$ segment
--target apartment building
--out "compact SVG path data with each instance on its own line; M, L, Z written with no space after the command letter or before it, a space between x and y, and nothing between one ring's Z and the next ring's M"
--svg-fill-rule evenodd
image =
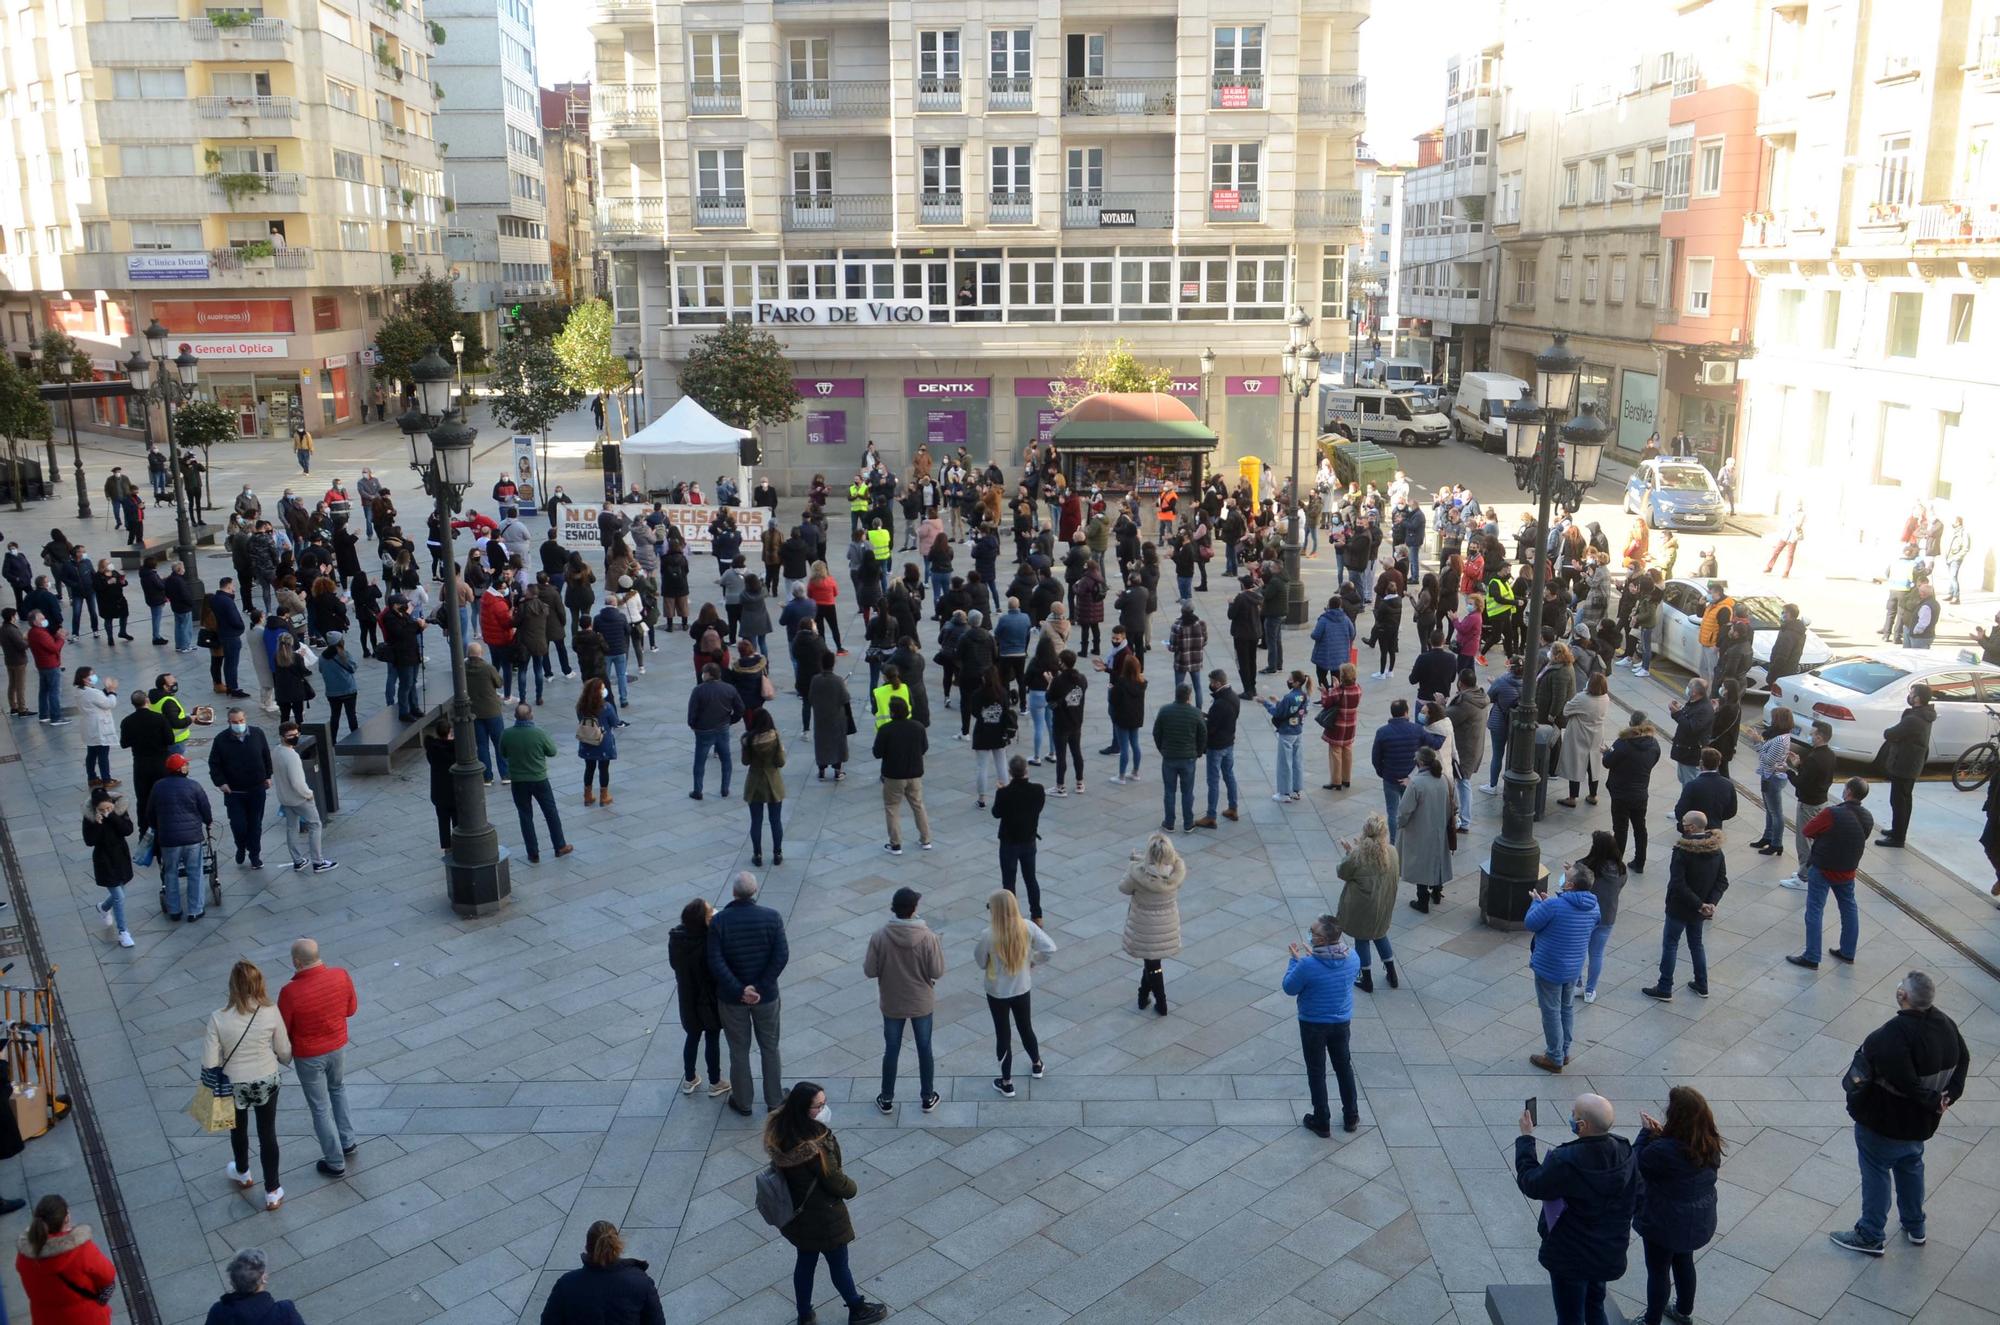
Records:
M569 305L598 293L601 284L593 228L596 191L594 160L589 133L590 84L562 84L540 91L551 270L558 300Z
M1806 499L1824 536L1876 539L1916 501L1939 496L1970 512L2000 490L1992 437L2000 416L2000 302L1988 288L2000 261L2000 5L1915 0L1898 6L1857 7L1817 3L1770 8L1756 124L1763 146L1760 194L1741 229L1741 255L1758 279L1755 356L1741 366L1747 385L1742 467L1745 501L1769 511ZM1977 580L1990 585L1992 569L1982 563Z
M1483 48L1446 60L1445 116L1440 129L1418 136L1418 162L1403 177L1399 311L1406 327L1406 354L1429 361L1439 377L1451 379L1487 365L1499 259L1490 228L1495 212L1500 50L1496 37Z
M1356 156L1355 181L1362 205L1361 239L1349 247L1350 329L1360 349L1360 361L1403 354L1400 302L1401 237L1404 224L1403 190L1405 166L1380 162L1364 149Z
M975 0L908 6L877 0L676 5L600 0L589 18L598 43L591 130L599 156L599 224L621 336L640 349L655 412L677 397L676 369L695 339L728 318L771 328L792 355L807 406L764 447L781 483L851 472L869 440L898 462L926 443L1011 465L1054 424L1048 393L1084 346L1122 339L1175 374L1176 387L1223 436L1213 463L1276 453L1288 430L1277 372L1289 313L1300 307L1325 353L1346 349L1347 247L1361 238L1353 161L1365 103L1356 43L1369 0L1247 0L1243 3ZM1134 459L1113 482L1147 484Z
M181 0L33 0L0 8L0 131L11 165L0 173L0 330L15 351L52 326L85 345L99 379L117 378L140 330L155 318L203 359L203 389L236 412L245 437L283 437L295 421L322 433L359 424L371 333L394 290L427 266L442 267L445 202L432 128L435 104L429 66L439 31L423 12L423 0L245 0L222 11ZM129 427L120 402L102 402L97 415L102 426Z
M428 0L430 13L450 29L450 40L437 50L432 68L443 98L438 113L438 138L445 144L448 180L457 207L446 240L462 309L480 318L488 345L497 343L501 311L517 304L552 299L557 291L552 269L533 0Z
M1668 117L1676 70L1671 7L1663 0L1611 4L1586 0L1561 23L1550 23L1546 13L1509 10L1502 24L1503 54L1493 233L1501 258L1490 368L1534 380L1533 359L1560 331L1585 361L1578 392L1612 425L1610 444L1622 453L1636 454L1660 425L1660 385L1664 361L1656 329L1673 315L1676 297L1660 231L1663 197L1668 191ZM1586 64L1569 57L1571 37L1578 25L1601 25L1606 35Z

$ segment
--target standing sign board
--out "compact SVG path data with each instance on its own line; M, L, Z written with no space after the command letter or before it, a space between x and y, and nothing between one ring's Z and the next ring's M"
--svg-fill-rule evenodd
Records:
M709 525L720 508L709 505L685 505L665 504L661 509L669 525L679 531L689 554L704 553L710 550ZM605 506L566 505L561 508L560 536L564 543L596 546L599 542L598 516ZM733 507L731 512L748 548L760 541L770 514L764 507ZM626 503L611 506L636 524L651 512L650 504Z

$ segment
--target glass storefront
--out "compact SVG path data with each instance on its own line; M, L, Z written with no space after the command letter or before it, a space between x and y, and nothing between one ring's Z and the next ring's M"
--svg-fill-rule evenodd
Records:
M296 378L291 375L259 374L205 374L206 381L216 402L236 415L239 434L247 439L281 439L289 437L293 418L303 414Z

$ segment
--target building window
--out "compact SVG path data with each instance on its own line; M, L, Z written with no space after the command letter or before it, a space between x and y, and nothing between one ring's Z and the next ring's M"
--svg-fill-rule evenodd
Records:
M736 114L742 110L741 81L738 35L735 31L694 33L690 35L690 113L695 114Z
M1693 190L1694 196L1704 198L1719 196L1722 185L1724 142L1720 139L1702 141L1696 148L1696 166Z
M130 239L133 250L154 251L195 251L204 247L202 225L197 222L134 221L130 225Z
M1628 259L1622 255L1613 257L1610 262L1610 271L1608 301L1613 304L1621 304L1625 302L1627 293L1627 273Z
M367 251L371 246L371 227L368 222L343 220L338 223L338 231L342 249L348 251Z
M1947 341L1951 345L1964 345L1972 343L1976 295L1968 293L1953 295L1951 299Z
M1516 285L1514 293L1514 303L1518 306L1531 306L1535 302L1536 292L1537 263L1533 260L1523 259L1516 262Z
M319 24L322 31L329 34L350 45L354 45L355 21L351 15L330 4L322 3L318 6Z
M1707 257L1691 258L1686 262L1686 306L1683 311L1685 316L1704 317L1709 316L1713 279L1714 259Z
M1820 349L1833 350L1837 347L1840 320L1841 292L1837 290L1824 292L1821 304L1820 323Z
M699 149L696 154L696 223L713 225L743 225L747 219L745 188L745 154L742 148Z
M922 148L919 207L919 222L934 224L958 224L963 222L963 181L962 174L963 148L958 145L933 145Z
M1665 195L1667 183L1667 154L1663 149L1650 149L1647 155L1647 186L1656 193Z
M1910 201L1912 182L1910 164L1911 137L1906 132L1884 136L1880 139L1877 168L1877 204L1884 207L1901 207Z
M122 173L129 177L163 177L191 175L193 171L191 146L183 145L124 146L119 148Z
M1656 254L1641 255L1641 284L1639 303L1650 306L1658 305L1660 297L1660 257Z
M1066 257L1061 261L1062 279L1062 304L1059 315L1063 321L1108 321L1111 314L1113 263L1111 258L1080 258Z
M336 150L333 153L333 171L336 178L356 182L365 182L363 158L358 153Z
M926 29L918 32L917 110L957 110L962 107L962 64L961 35L957 29Z
M1210 214L1217 219L1256 220L1260 213L1259 185L1261 162L1261 143L1211 143L1211 183Z
M1580 167L1573 163L1566 166L1564 171L1562 201L1564 205L1575 206L1579 201L1580 179Z
M1346 255L1344 251L1324 251L1322 261L1321 318L1337 321L1345 320L1348 315L1346 279Z
M113 93L117 99L184 99L187 95L185 70L176 68L127 68L113 69Z
M1212 62L1212 106L1225 109L1257 108L1264 106L1264 28L1260 25L1217 27L1214 31Z
M1583 259L1584 281L1582 298L1588 302L1597 302L1600 260L1594 256Z
M1885 352L1888 357L1913 358L1917 356L1922 311L1923 295L1917 291L1890 294Z
M994 110L1032 110L1034 28L997 28L989 31L989 78L987 90L987 106Z
M1033 146L1029 144L992 146L990 157L991 170L990 181L989 220L997 224L1025 224L1033 222L1032 167Z
M1558 260L1555 298L1559 300L1567 300L1571 297L1572 279L1572 260L1566 257Z
M638 254L615 251L611 256L611 289L615 325L634 326L639 324L639 293Z
M1607 158L1598 158L1591 163L1591 187L1590 202L1601 203L1607 201L1608 193L1609 163Z
M1055 316L1055 287L1056 265L1053 259L1010 258L1007 263L1008 315L1014 321L1053 321Z
M340 81L330 78L326 82L328 102L332 108L345 111L354 112L358 110L357 88Z
M84 251L88 253L101 253L110 251L111 247L110 223L106 221L87 221L82 223Z

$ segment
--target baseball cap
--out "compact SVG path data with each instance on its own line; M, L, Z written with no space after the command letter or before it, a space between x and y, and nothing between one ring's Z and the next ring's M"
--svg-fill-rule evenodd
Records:
M183 754L171 754L164 763L168 772L177 773L185 773L189 766L189 762Z
M906 918L915 914L921 895L918 891L906 886L898 888L892 896L892 912L897 916Z

